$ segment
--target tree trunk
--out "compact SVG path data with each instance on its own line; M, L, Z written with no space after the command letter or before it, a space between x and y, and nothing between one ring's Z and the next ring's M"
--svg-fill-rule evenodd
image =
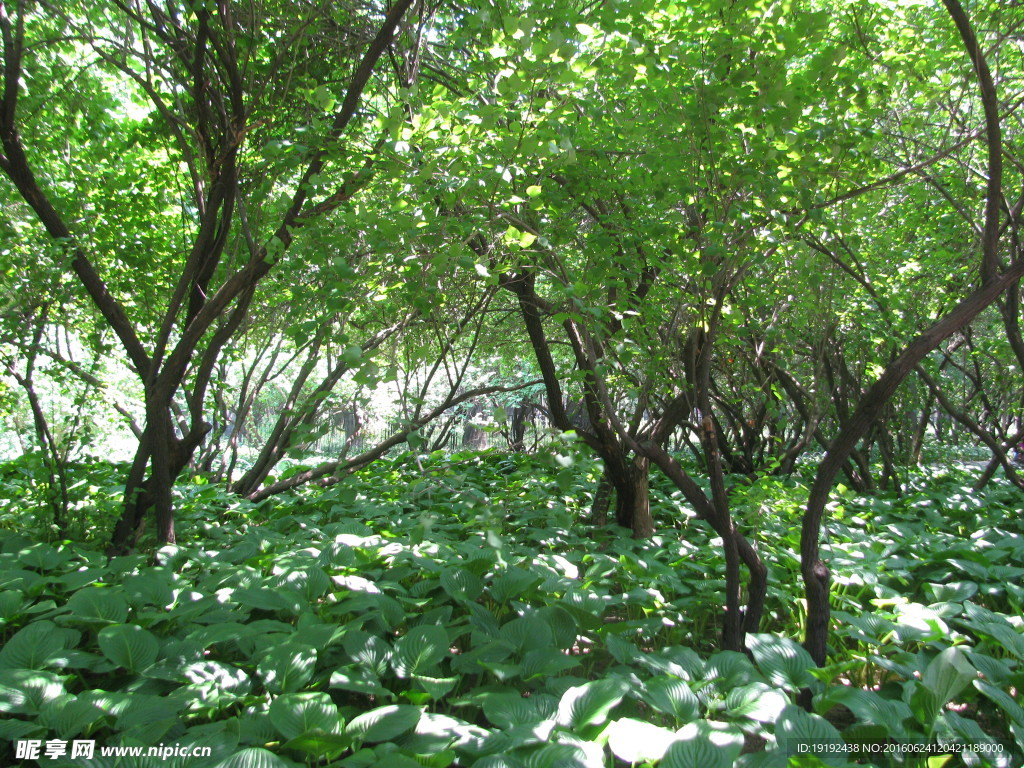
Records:
M631 460L620 454L616 457L605 457L605 474L615 491L615 514L617 525L632 530L634 538L643 539L653 535L654 527L649 504L649 478L650 460L645 457L636 457Z
M593 525L600 527L607 525L608 519L608 513L614 488L608 476L607 471L603 471L599 480L591 507L590 517Z
M1003 291L1017 282L1024 273L1024 261L1018 261L996 279L985 283L960 302L955 308L914 339L885 370L882 375L861 399L853 415L833 441L819 468L810 493L802 525L801 542L801 565L807 600L808 620L805 646L817 664L821 666L825 664L830 613L828 584L830 579L828 568L820 559L820 532L825 509L832 486L841 467L851 455L861 437L866 434L903 379L941 342L968 324Z

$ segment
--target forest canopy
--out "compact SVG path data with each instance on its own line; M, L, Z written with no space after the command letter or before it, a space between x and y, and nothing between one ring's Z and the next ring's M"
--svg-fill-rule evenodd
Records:
M1021 539L1024 338L1020 326L1024 6L1001 2L859 0L451 2L16 1L0 3L0 421L0 731L17 759L34 760L24 743L87 738L124 746L209 744L217 760L176 755L183 765L848 765L866 753L797 757L793 743L900 744L877 765L1015 765L1023 758Z

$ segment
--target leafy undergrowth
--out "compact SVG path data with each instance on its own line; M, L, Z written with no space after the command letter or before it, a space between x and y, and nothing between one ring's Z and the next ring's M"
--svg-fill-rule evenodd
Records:
M834 765L935 766L1024 764L1024 711L1016 700L1024 682L1022 496L998 483L981 495L953 475L920 476L902 498L857 498L841 490L832 504L826 546L834 576L833 663L818 671L798 643L802 618L797 556L802 484L769 478L732 489L736 515L766 556L772 585L763 633L749 638L750 655L715 651L722 583L720 552L710 532L661 485L651 490L662 528L653 540L637 543L618 530L596 531L584 523L596 468L485 454L395 462L309 496L248 506L207 485L189 485L181 497L181 546L109 561L96 548L41 543L9 530L0 531L0 765L16 765L12 741L94 739L98 745L209 746L203 757L42 759L40 765L248 767L303 766L472 766L479 768L641 765L707 768ZM871 750L871 759L844 757L831 751L845 740ZM814 715L794 705L800 688L814 690ZM822 757L788 757L810 742L824 745ZM967 744L936 755L934 744Z

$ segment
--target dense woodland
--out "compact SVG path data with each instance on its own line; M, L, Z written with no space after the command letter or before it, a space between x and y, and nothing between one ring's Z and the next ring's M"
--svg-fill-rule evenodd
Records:
M1019 280L1024 273L1024 4L994 0L556 0L543 4L496 0L290 0L0 0L0 421L0 765L105 766L585 767L1024 766L1024 474L1024 347ZM201 748L169 758L99 755L99 746ZM93 758L59 747L86 738L99 745Z

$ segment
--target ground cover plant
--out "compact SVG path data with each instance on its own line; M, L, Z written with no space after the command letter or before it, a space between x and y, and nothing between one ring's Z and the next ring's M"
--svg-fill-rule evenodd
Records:
M585 521L599 467L586 459L564 467L550 458L467 453L402 458L350 478L346 485L251 505L205 483L181 486L179 503L194 536L151 553L108 558L95 545L42 541L13 525L9 507L0 536L0 703L3 764L15 764L12 740L93 738L101 744L209 746L209 758L43 759L45 765L346 766L783 766L788 765L1015 766L1024 758L1024 716L1017 694L1024 679L1024 543L1018 490L999 480L982 493L970 490L968 471L923 471L912 476L903 494L836 494L826 544L835 578L829 664L819 669L800 645L799 516L808 488L800 477L736 480L730 491L738 516L757 538L772 583L763 631L748 638L749 655L718 650L723 566L707 543L713 531L680 501L669 483L656 480L652 492L660 533L642 541L622 529L588 527ZM875 746L872 759L794 757L788 744L809 740ZM974 751L939 753L935 744L972 744ZM805 687L814 693L810 713L795 704Z

